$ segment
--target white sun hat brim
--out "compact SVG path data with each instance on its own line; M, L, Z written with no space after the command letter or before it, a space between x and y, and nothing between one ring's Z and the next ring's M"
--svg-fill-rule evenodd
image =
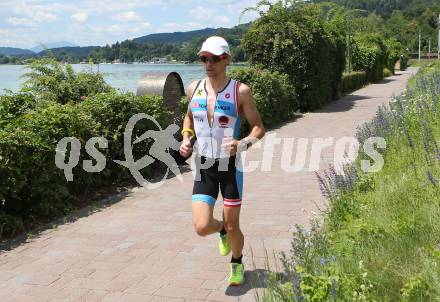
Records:
M221 55L225 53L229 55L230 55L230 51L229 46L227 42L224 38L216 36L212 36L207 39L206 40L202 45L201 49L198 53L199 56L202 52L208 52L212 54L217 56Z

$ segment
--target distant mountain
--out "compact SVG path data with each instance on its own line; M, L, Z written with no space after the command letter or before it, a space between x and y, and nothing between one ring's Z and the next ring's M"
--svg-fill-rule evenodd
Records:
M57 57L64 55L64 56L79 57L88 57L92 52L94 48L101 48L98 46L91 46L81 47L77 46L75 47L67 47L51 48L50 51ZM46 55L46 51L44 50L38 53L39 57L40 56Z
M43 48L45 47L50 49L54 48L71 47L75 47L79 46L71 42L63 41L58 41L60 42L46 43L42 43L43 45L44 46L38 45L30 49L36 53L38 53L45 49Z
M206 29L196 30L185 32L161 33L151 34L133 39L132 41L136 43L142 44L153 43L177 43L188 42L193 38L197 36L207 36L214 35L220 28L216 29L212 28L204 28Z
M8 47L0 47L0 55L10 56L25 55L35 55L35 53L33 51L25 49Z
M98 46L89 46L85 47L73 46L68 46L54 47L55 43L48 43L46 46L57 60L72 63L91 59L97 62L111 62L118 59L124 62L147 61L153 58L160 58L169 56L178 61L193 61L198 59L196 55L202 39L212 35L218 35L224 37L230 44L231 52L235 60L240 61L245 60L243 51L240 48L240 41L244 33L248 30L250 23L235 26L231 28L207 28L185 32L163 33L151 34L136 38L132 40L126 40L102 47ZM33 50L41 50L36 53L27 50L31 55L38 56L46 56L46 51L40 47L34 47ZM69 42L58 42L61 44L73 44Z

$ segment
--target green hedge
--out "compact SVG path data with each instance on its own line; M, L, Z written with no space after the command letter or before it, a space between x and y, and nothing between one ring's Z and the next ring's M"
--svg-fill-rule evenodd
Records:
M367 82L376 82L383 79L383 70L386 66L387 58L387 49L382 38L379 34L361 33L357 33L353 39L352 55L353 69L356 71L365 71Z
M117 164L112 160L125 160L123 144L125 126L130 118L137 113L146 113L152 116L163 126L168 115L162 108L162 98L157 96L146 96L138 97L131 93L122 93L110 88L103 80L101 75L85 72L75 73L69 65L65 66L50 59L44 59L30 65L29 79L18 93L9 92L0 98L0 238L13 236L22 231L28 226L43 221L49 221L56 217L67 213L77 206L81 206L79 197L90 188L106 185L130 176L128 169ZM56 146L63 137L75 137L81 142L81 150L78 164L73 170L73 182L67 182L63 171L55 165ZM98 173L89 173L83 170L83 160L91 160L97 162L85 152L85 144L91 137L105 137L108 142L108 148L98 149L106 157L106 168ZM133 155L135 160L147 154L152 140L146 140L133 146ZM142 120L137 123L133 133L133 140L149 129L158 130L149 120ZM154 163L140 171L145 176L152 175L159 167L160 163Z
M259 69L255 67L245 67L232 70L230 73L230 77L248 85L251 89L258 109L266 127L270 127L288 119L293 116L293 113L299 109L298 99L295 92L295 88L290 84L288 76L277 72L272 72L267 70Z
M245 52L251 63L255 65L260 65L265 69L286 74L295 89L299 98L299 102L301 110L311 110L319 107L337 97L339 83L345 63L345 47L344 36L339 26L333 26L321 16L324 11L317 5L292 5L279 1L270 5L267 11L262 9L258 12L262 16L252 24L242 41ZM263 2L259 3L264 6Z
M79 111L73 106L54 103L44 108L21 116L0 130L0 190L0 198L1 202L0 211L18 220L33 221L50 217L68 207L73 198L69 191L69 186L64 178L63 171L55 167L55 149L59 139L69 136L75 136L84 142L98 133L93 131L96 126L88 113ZM5 228L9 233L0 234L0 236L11 236L22 230ZM5 223L0 221L1 226Z
M123 133L127 122L134 114L143 112L152 115L160 122L163 118L162 99L156 96L137 97L131 93L123 94L112 92L88 97L84 102L76 104L69 103L65 105L51 102L32 111L17 117L0 130L0 210L0 218L7 221L0 221L0 225L6 225L0 237L13 235L23 230L10 227L12 217L15 217L17 227L23 225L23 221L28 222L50 219L71 210L75 206L78 196L90 187L106 185L122 178L130 176L128 169L116 164L113 160L125 160L123 148ZM55 165L55 152L58 141L65 137L76 137L81 143L81 153L78 165L73 170L74 182L67 182L63 171ZM106 168L100 173L89 173L83 170L82 165L83 160L94 160L85 151L85 144L91 137L104 136L108 141L108 148L99 150L106 158ZM134 159L139 158L148 153L150 141L137 143L133 149ZM133 137L139 136L148 129L156 129L149 121L143 120L136 125ZM140 171L145 175L151 175L157 168L154 164Z
M399 41L394 38L390 39L385 40L385 44L387 48L387 59L386 66L394 75L395 71L395 65L400 59L400 62L401 70L405 70L407 65L408 57L407 53L403 46Z
M26 67L31 70L24 75L27 79L23 86L23 91L28 91L35 95L39 101L51 101L63 104L70 102L76 103L82 101L85 97L99 93L108 92L113 89L105 82L101 73L83 72L76 73L71 65L67 64L61 64L52 58L43 58L32 62Z
M341 79L341 92L344 93L348 93L363 87L366 83L366 74L364 71L360 71L356 72L357 71L349 73L344 73Z
M23 91L14 94L9 90L6 95L0 95L0 130L4 126L23 114L25 114L36 107L37 103L34 95L28 91Z

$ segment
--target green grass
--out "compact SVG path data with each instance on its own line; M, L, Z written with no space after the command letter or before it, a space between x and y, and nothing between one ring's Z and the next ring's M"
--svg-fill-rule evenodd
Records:
M408 66L415 67L423 67L428 64L436 62L439 59L435 58L431 58L433 59L422 59L419 63L418 59L410 59L408 62Z
M347 177L338 186L328 177L321 177L321 184L336 190L339 194L330 196L330 206L321 226L314 226L308 231L299 229L294 234L291 254L284 259L286 279L282 280L273 276L263 301L440 301L440 101L440 63L427 65L410 81L407 92L392 102L389 109L382 108L373 122L367 126L372 136L385 133L387 148L382 153L385 165L381 171L374 173L365 173L360 170L360 160L365 159L363 154L356 162L356 181L352 189ZM366 135L359 135L361 143ZM360 133L367 133L365 126Z

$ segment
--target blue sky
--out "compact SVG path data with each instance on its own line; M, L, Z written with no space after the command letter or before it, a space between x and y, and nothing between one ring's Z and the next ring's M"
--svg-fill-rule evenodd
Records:
M243 9L255 5L259 0L244 0L240 1L222 0L207 1L169 0L162 1L152 0L128 0L124 1L108 0L61 0L57 1L37 0L0 0L0 46L27 48L33 47L40 43L47 43L61 41L70 41L80 46L99 45L104 45L153 33L163 32L186 31L211 27L231 27L239 24L239 16ZM249 12L241 19L241 23L247 22L256 18L256 13Z

